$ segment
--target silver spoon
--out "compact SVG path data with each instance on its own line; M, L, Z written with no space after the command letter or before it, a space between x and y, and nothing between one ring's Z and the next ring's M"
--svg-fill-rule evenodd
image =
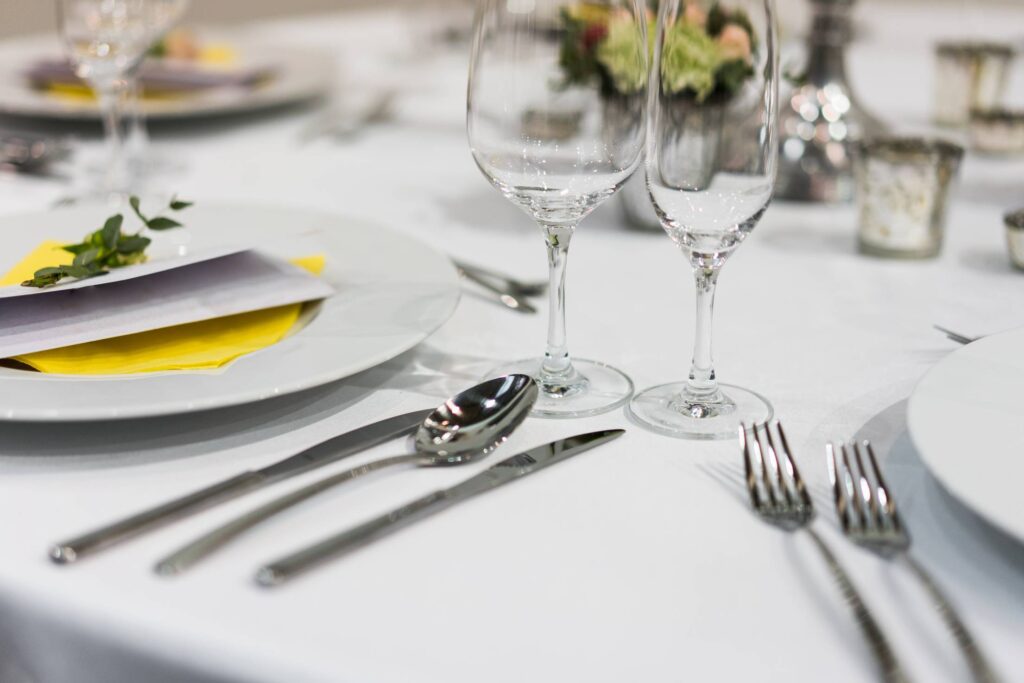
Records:
M412 465L418 467L450 466L464 464L489 453L502 444L527 416L538 396L537 386L528 375L514 374L485 381L450 398L434 410L419 427L414 437L415 453L382 458L328 477L269 502L213 530L180 548L157 563L155 569L158 574L174 575L182 572L266 519L322 492L363 475L393 466Z

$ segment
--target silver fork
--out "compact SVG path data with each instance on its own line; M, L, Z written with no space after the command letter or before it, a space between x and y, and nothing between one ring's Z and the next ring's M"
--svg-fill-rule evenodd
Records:
M743 454L747 488L753 508L764 520L789 532L804 530L811 538L821 554L838 585L879 665L883 680L889 683L909 683L910 679L903 671L887 638L831 549L809 524L814 518L813 503L791 455L791 450L780 422L776 420L772 426L767 423L756 424L749 428L741 424L739 430L740 443ZM775 427L776 437L772 433L771 426Z
M995 683L1000 680L984 656L972 635L932 576L909 553L911 538L897 510L895 500L883 477L870 442L864 441L860 444L839 443L838 447L832 443L826 444L826 459L837 515L844 534L857 544L869 549L888 560L895 559L902 561L925 589L968 663L973 679L979 683ZM865 454L871 470L871 476L865 466Z

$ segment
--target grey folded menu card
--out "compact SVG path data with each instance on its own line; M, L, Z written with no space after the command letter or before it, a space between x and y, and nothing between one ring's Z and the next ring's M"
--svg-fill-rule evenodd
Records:
M297 266L251 251L237 251L226 255L136 277L103 283L104 276L82 281L78 287L37 291L35 295L0 297L0 359L24 354L274 307L326 298L335 291L330 285ZM117 270L130 271L132 266Z
M143 90L167 93L182 93L220 87L251 87L271 77L274 71L267 65L233 69L215 69L199 67L185 62L175 62L168 60L143 63L139 71L139 83ZM42 88L54 85L76 85L82 83L81 79L76 75L70 63L63 59L43 59L32 64L24 73L26 78L34 87Z

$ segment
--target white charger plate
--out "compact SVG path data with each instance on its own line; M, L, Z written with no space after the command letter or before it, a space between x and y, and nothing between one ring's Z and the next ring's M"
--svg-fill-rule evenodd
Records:
M412 348L441 326L455 310L460 294L459 280L448 258L416 240L367 221L298 209L220 206L200 202L179 215L186 227L160 233L158 237L183 248L203 248L231 244L255 245L265 252L285 258L322 254L327 258L323 276L338 292L322 303L317 314L300 330L277 344L239 358L220 369L102 376L57 375L0 367L0 419L23 421L71 421L117 419L180 413L252 402L321 385L378 365ZM45 239L77 241L101 223L111 211L96 205L1 218L0 237L6 246L0 253L0 272L5 272Z
M909 432L921 457L943 486L966 505L998 527L1024 542L1024 500L1020 492L1024 479L1024 328L983 338L951 353L927 373L913 391L908 407Z
M142 110L149 119L172 120L250 112L307 100L326 94L333 85L335 74L333 57L321 51L310 49L269 45L244 39L227 37L223 42L229 42L237 52L240 65L255 63L271 65L274 75L266 83L253 87L213 88L171 98L142 99ZM63 53L55 35L8 40L0 43L0 113L39 119L66 120L101 120L101 113L96 101L61 98L33 88L27 81L23 73L39 58L55 58Z

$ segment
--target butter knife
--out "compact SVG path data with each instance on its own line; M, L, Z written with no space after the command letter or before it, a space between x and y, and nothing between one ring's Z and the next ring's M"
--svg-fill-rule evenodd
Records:
M278 585L331 559L340 557L413 523L454 505L569 458L597 446L615 439L625 433L621 428L583 434L555 441L504 459L480 473L452 487L434 492L378 517L289 555L269 563L257 571L256 582L267 587Z
M52 546L49 552L50 558L58 564L70 564L83 557L237 497L241 495L338 460L384 442L412 432L433 410L425 409L387 418L331 438L284 459L257 470L250 470L90 532Z

